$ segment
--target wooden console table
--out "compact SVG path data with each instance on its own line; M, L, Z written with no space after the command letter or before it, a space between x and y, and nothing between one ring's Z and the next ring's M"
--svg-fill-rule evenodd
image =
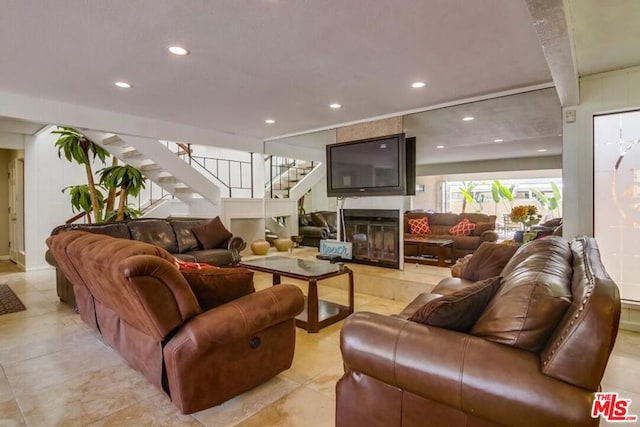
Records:
M416 251L418 255L416 256L404 256L405 263L415 263L431 265L436 265L440 267L446 267L447 263L446 258L448 259L449 264L453 264L454 241L450 239L442 239L419 237L404 238L404 245L417 246ZM437 248L437 261L425 257L422 253L422 246L429 246ZM447 257L447 251L450 256Z
M278 256L273 256L243 261L238 265L251 270L273 274L272 282L274 286L280 284L282 276L307 281L308 285L308 295L305 299L305 308L301 314L296 317L296 326L304 329L311 333L316 333L321 329L337 322L349 316L354 310L354 287L353 272L346 266L339 264L334 264L324 261L307 260ZM349 301L347 306L318 299L317 281L345 274L349 277Z

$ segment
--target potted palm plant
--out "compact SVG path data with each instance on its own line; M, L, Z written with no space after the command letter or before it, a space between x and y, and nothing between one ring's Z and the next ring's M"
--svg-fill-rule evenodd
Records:
M100 183L110 190L115 189L119 189L119 199L118 208L115 219L119 221L125 219L125 216L129 218L139 216L140 212L134 209L128 207L128 196L137 196L141 190L145 188L145 179L139 170L129 165L118 165L105 168L99 171ZM107 214L107 220L113 219L113 211Z
M84 206L82 209L93 214L93 222L102 222L101 211L101 202L102 196L98 197L98 191L94 180L94 176L91 164L97 157L104 165L106 157L109 157L109 153L101 147L91 141L78 131L72 128L59 126L52 134L56 134L60 136L54 145L58 148L58 155L60 159L63 153L68 161L77 163L84 166L87 178L87 188L79 188L72 192L72 205L74 205L74 196L78 207ZM87 196L86 192L92 205L89 211L85 210L86 203L79 204L81 199ZM87 222L92 223L91 216L87 214Z

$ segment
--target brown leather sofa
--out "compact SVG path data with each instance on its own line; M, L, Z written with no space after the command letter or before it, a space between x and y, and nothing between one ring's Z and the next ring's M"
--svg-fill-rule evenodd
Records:
M101 335L103 340L120 354L130 366L140 372L161 391L185 414L205 409L223 402L270 379L291 366L295 345L295 316L302 311L304 303L302 292L294 285L281 285L255 292L253 285L253 273L243 268L207 269L185 272L179 271L173 256L162 248L145 243L75 230L57 233L47 239L47 244L60 268L73 284L81 318ZM68 357L83 357L70 352Z
M240 261L240 252L246 247L246 243L240 236L234 236L224 228L216 219L190 218L142 218L118 222L93 224L70 224L57 227L52 231L51 236L63 231L72 230L80 230L122 238L145 242L162 248L177 258L184 261L210 264L216 266L234 266ZM72 306L76 305L72 286L58 267L54 259L48 252L45 256L48 263L57 268L57 290L60 300ZM214 247L205 249L192 230L195 227L204 227L215 222L214 232L224 233L224 238L216 239L220 242Z
M437 285L432 294L422 294L398 316L386 316L364 312L356 313L346 320L341 333L341 346L346 374L337 383L336 426L403 426L506 426L597 426L599 421L591 417L591 406L616 338L620 313L620 299L617 286L608 276L601 262L596 243L592 238L577 238L570 242L559 237L552 236L520 246L501 272L500 285L469 331L463 332L407 320L422 312L430 301L457 296L474 285L464 279L449 278ZM464 314L479 307L466 305Z
M465 255L473 253L483 242L494 242L498 240L498 235L495 231L495 226L496 216L479 213L463 213L459 214L449 213L432 213L417 211L412 211L404 213L404 237L407 238L418 236L439 239L449 239L454 241L453 248L453 260L464 257ZM431 234L410 234L409 219L416 219L424 217L428 219L431 230ZM472 223L476 224L476 229L472 231L470 235L466 236L456 236L449 233L449 229L464 219L468 219ZM413 245L404 245L404 256L415 256L426 255L437 256L438 247L420 246L421 253L417 253L417 246Z
M301 245L307 246L320 247L320 240L327 239L337 239L337 213L334 211L318 211L299 216L299 226L298 233L302 238Z

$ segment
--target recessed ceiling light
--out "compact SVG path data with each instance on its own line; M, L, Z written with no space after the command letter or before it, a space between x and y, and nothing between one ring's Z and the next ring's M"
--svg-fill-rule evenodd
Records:
M118 87L123 88L130 88L132 87L131 84L128 83L123 81L117 81L113 83Z
M270 124L274 124L275 122L275 120L271 119L267 119L266 118L265 123Z
M496 139L492 142L499 143L505 141L502 139Z
M168 49L171 53L176 55L183 56L188 55L190 52L186 49L182 47L178 46L170 46Z
M549 150L545 149L539 149L536 151L541 152L545 152Z
M339 109L343 106L341 104L337 103L331 103L333 104L329 104L329 107L333 109Z
M437 149L441 149L445 147L444 145L437 145L436 147Z
M470 121L474 120L474 117L470 116L466 116L465 118L464 116L462 120L465 121Z
M425 86L425 82L421 82L421 81L419 82L415 82L411 84L411 87L414 88L421 88Z

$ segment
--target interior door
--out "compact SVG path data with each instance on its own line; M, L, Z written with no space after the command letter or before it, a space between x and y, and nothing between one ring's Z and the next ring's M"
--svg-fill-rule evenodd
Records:
M24 163L22 159L14 159L9 164L9 246L9 255L11 260L20 265L24 265L25 261L24 242Z

